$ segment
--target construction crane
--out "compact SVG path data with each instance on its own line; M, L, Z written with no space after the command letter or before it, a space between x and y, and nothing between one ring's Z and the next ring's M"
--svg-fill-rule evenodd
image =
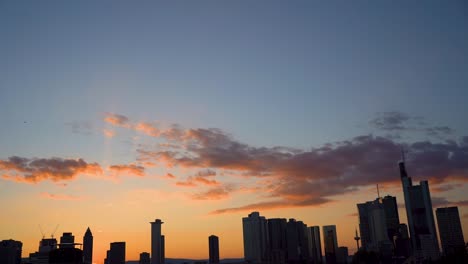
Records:
M57 230L59 226L59 224L57 224L55 228L51 234L51 238L54 238L54 235Z
M38 225L40 230L40 231L42 235L42 239L46 238L45 237L45 234L40 224Z

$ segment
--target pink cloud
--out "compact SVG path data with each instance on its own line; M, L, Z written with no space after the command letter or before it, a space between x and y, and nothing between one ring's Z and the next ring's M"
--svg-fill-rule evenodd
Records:
M73 159L51 158L47 159L41 158L35 158L31 159L14 156L8 158L8 160L0 160L0 171L4 171L3 178L5 179L20 182L36 183L45 180L50 180L54 182L66 180L74 180L79 174L94 175L101 175L103 172L99 164L95 163L88 163L81 159Z

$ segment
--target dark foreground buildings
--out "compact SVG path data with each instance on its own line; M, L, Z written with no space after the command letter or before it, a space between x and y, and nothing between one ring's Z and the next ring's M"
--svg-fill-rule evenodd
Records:
M11 240L6 240L0 241L0 263L5 264L20 264L21 262L22 248L22 242L9 239Z

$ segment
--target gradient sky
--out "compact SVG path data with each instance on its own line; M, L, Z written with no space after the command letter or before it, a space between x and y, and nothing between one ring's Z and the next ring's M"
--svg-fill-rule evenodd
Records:
M139 252L150 250L150 220L163 218L167 257L207 258L208 236L214 233L220 237L221 258L243 256L241 218L255 209L267 217L297 218L309 225L337 224L338 242L355 250L352 238L357 225L356 204L376 198L375 184L379 183L383 194L392 194L403 205L397 165L402 146L406 151L408 172L416 181L429 179L434 207L458 204L466 239L468 226L468 123L466 119L468 112L468 4L464 1L174 1L163 3L150 1L1 1L0 6L0 194L1 203L0 239L14 239L23 241L23 257L36 250L41 235L38 225L50 233L60 223L56 236L70 230L80 242L87 227L91 228L95 238L94 261L101 264L111 241L127 241L127 259L137 259ZM400 221L407 223L405 212L401 207Z

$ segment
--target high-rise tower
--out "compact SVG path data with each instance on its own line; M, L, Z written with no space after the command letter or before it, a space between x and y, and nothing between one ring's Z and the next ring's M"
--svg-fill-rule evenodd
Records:
M408 221L413 252L413 254L417 260L435 260L439 258L439 248L435 226L434 217L432 209L432 205L428 183L427 181L421 181L419 185L413 185L411 177L408 176L405 166L404 160L399 163L399 167L403 190Z
M219 264L219 240L217 236L213 235L210 235L208 241L209 239L209 264Z
M268 257L267 250L268 245L267 220L257 212L253 212L242 219L243 225L244 256L245 260L249 263L265 263Z
M93 237L90 228L88 227L83 238L83 256L84 264L92 264L93 244Z
M459 214L458 207L448 207L444 208L437 208L436 213L439 231L443 251L445 255L450 255L465 250L465 242L464 238Z
M163 255L164 257L163 249L164 251L163 245L164 243L162 239L161 232L161 226L163 223L160 219L156 219L154 222L150 222L151 226L151 264L163 264L164 262Z
M336 226L334 225L330 225L326 226L323 226L324 247L326 262L328 264L336 264L337 262L337 256L338 246L337 239Z

